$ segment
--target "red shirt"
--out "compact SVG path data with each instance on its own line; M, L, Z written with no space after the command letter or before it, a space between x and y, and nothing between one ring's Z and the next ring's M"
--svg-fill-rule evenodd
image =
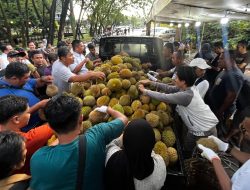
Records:
M26 139L26 144L27 152L25 164L21 169L14 173L23 173L30 174L30 161L31 157L35 151L44 146L47 144L48 139L50 139L53 134L53 130L50 128L48 123L33 129L25 133L23 132L18 132L18 134L19 134Z

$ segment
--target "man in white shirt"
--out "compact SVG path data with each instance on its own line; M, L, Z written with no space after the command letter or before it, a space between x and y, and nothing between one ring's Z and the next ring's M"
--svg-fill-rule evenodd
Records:
M88 70L85 66L85 65L89 60L89 58L85 58L84 54L83 54L85 50L85 46L82 41L78 40L74 40L72 43L73 53L74 59L74 63L69 66L70 69L73 73L78 74L83 74L87 72Z
M1 61L0 70L5 69L9 63L8 58L7 60L7 55L10 51L14 50L13 49L11 45L5 45L1 46L2 55L1 53L0 57Z
M86 73L79 75L77 75L70 70L69 66L74 63L74 59L73 55L67 47L62 47L58 49L58 54L59 60L55 61L52 67L52 75L54 79L53 82L58 88L59 92L68 91L69 91L71 82L82 82L91 79L99 78L104 79L106 75L102 72L87 71Z

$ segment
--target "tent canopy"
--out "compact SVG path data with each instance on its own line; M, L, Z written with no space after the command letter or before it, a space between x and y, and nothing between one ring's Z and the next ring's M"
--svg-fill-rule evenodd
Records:
M199 21L204 22L217 21L226 16L231 20L250 20L250 0L155 0L152 7L150 12L148 21L165 22L176 22L178 23Z

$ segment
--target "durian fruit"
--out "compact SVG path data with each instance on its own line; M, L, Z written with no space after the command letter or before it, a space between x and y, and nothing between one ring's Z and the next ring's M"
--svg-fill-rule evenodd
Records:
M160 102L157 106L156 110L159 110L166 111L167 107L166 103L162 102Z
M120 97L127 94L126 90L122 89L120 91L113 93L114 94L110 96L114 97L113 96L117 98L118 99L120 99Z
M109 117L107 113L105 113L97 111L93 110L95 111L90 112L89 116L89 120L93 125L103 122L107 121Z
M112 91L112 92L121 90L122 86L122 84L120 80L121 79L119 79L113 78L115 79L110 79L107 84L106 86Z
M120 70L119 74L121 78L131 78L132 76L132 72L128 69L124 69Z
M91 82L83 82L82 85L84 89L89 89L91 85Z
M150 111L149 105L148 104L144 104L141 106L141 110L142 109L148 112Z
M127 69L127 66L124 64L119 64L116 66L119 66L119 72L123 69Z
M122 88L125 89L129 89L131 85L131 82L127 79L123 79L122 82Z
M93 70L94 68L94 66L93 62L89 60L85 65L88 70Z
M160 118L160 120L163 124L165 126L169 125L170 121L170 117L168 113L164 111L160 110L159 111L158 109L157 114Z
M101 91L99 85L92 85L91 87L90 85L90 90L92 95L95 97L99 97L101 93Z
M201 144L206 147L211 149L216 152L219 152L218 146L214 141L213 139L205 138L201 138L195 143L200 144Z
M98 98L96 102L96 105L99 107L105 105L107 106L108 105L110 100L109 96L102 96Z
M120 102L119 101L117 98L111 98L110 103L109 101L109 106L112 107Z
M86 90L85 90L83 94L85 96L93 96L93 95L90 89Z
M135 85L137 82L137 80L133 77L132 77L129 79L131 83L131 85Z
M154 127L158 126L159 122L159 116L155 114L151 113L150 113L146 115L146 119L149 124L153 127Z
M134 100L131 105L131 107L133 110L134 111L139 110L137 109L141 108L142 104L139 100Z
M87 106L94 106L96 103L95 97L93 96L85 96L83 100L83 104Z
M156 106L160 104L160 101L156 99L152 98L151 101L152 104Z
M124 112L125 115L128 116L132 115L134 111L133 110L130 106L123 106Z
M162 80L163 83L168 84L172 82L174 80L172 78L168 77L164 77Z
M119 55L124 56L129 56L129 54L127 52L123 51L122 50L119 54Z
M130 96L128 95L122 95L119 100L119 104L121 104L123 106L129 106L131 101L130 98Z
M149 104L150 102L150 97L146 95L141 95L140 97L140 101L144 104Z
M48 86L47 84L46 90L46 94L47 96L52 97L58 94L58 87L56 85L50 84Z
M127 56L123 56L122 58L124 63L130 63L130 65L133 61L133 59L131 57Z
M83 105L83 101L80 97L76 97L76 99L81 103L79 104Z
M120 67L116 65L115 65L111 67L111 71L114 72L116 72L118 75L117 71L121 70L120 69Z
M87 120L85 121L83 121L80 129L81 133L83 133L87 131L87 128L88 130L91 126L92 128L92 124L91 121Z
M112 109L113 109L120 112L120 113L124 114L124 110L122 106L123 105L117 104L113 106Z
M160 155L163 159L165 162L166 166L170 165L169 164L169 157L167 149L167 146L161 141L157 141L155 144L153 149L155 153Z
M133 69L133 68L132 64L128 63L124 63L124 66L125 64L127 68L131 70Z
M108 81L109 80L113 78L120 78L120 76L118 72L113 72L111 73L107 76Z
M155 138L156 142L161 140L161 135L160 131L156 128L153 128L154 134L155 134Z
M83 86L82 86L80 82L75 82L71 84L70 92L75 96L77 96L82 93Z
M54 141L58 139L57 138L56 135L52 135L50 139L48 139L47 144L47 146L51 146Z
M32 64L30 63L25 65L29 66L28 67L31 73L35 72L36 70L37 72L37 67L36 67Z
M136 86L135 85L131 85L127 93L129 96L130 94L131 99L134 100L138 98L139 94L139 93Z
M169 164L172 165L176 163L178 159L178 155L176 149L172 147L168 147L167 150L169 157Z
M135 110L131 118L132 120L135 119L141 119L145 117L145 111L141 109L136 109L138 110Z
M136 71L132 71L132 77L136 79L134 80L137 80L137 82L140 78L140 74Z
M167 147L171 147L175 144L176 140L176 138L174 132L171 130L164 130L162 133L162 140L166 145Z
M102 89L101 92L102 95L110 96L112 93L110 89L106 87Z
M149 102L149 107L150 111L154 111L156 108L156 106L154 104L150 103Z
M106 87L105 84L101 83L98 84L98 85L101 91Z
M111 60L112 64L117 65L123 63L123 61L121 57L116 55L116 56L111 57Z
M92 110L93 109L89 106L83 106L81 110L81 112L83 116L84 119L87 118L89 114Z

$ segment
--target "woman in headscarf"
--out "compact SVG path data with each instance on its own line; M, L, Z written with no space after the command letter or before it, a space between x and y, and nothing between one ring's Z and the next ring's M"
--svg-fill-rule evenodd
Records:
M125 129L123 136L112 141L107 147L106 167L105 172L105 184L107 190L113 190L117 189L122 190L160 190L164 183L166 176L166 167L163 159L160 155L156 154L152 151L155 143L155 138L153 130L149 123L143 119L137 119L130 122Z

